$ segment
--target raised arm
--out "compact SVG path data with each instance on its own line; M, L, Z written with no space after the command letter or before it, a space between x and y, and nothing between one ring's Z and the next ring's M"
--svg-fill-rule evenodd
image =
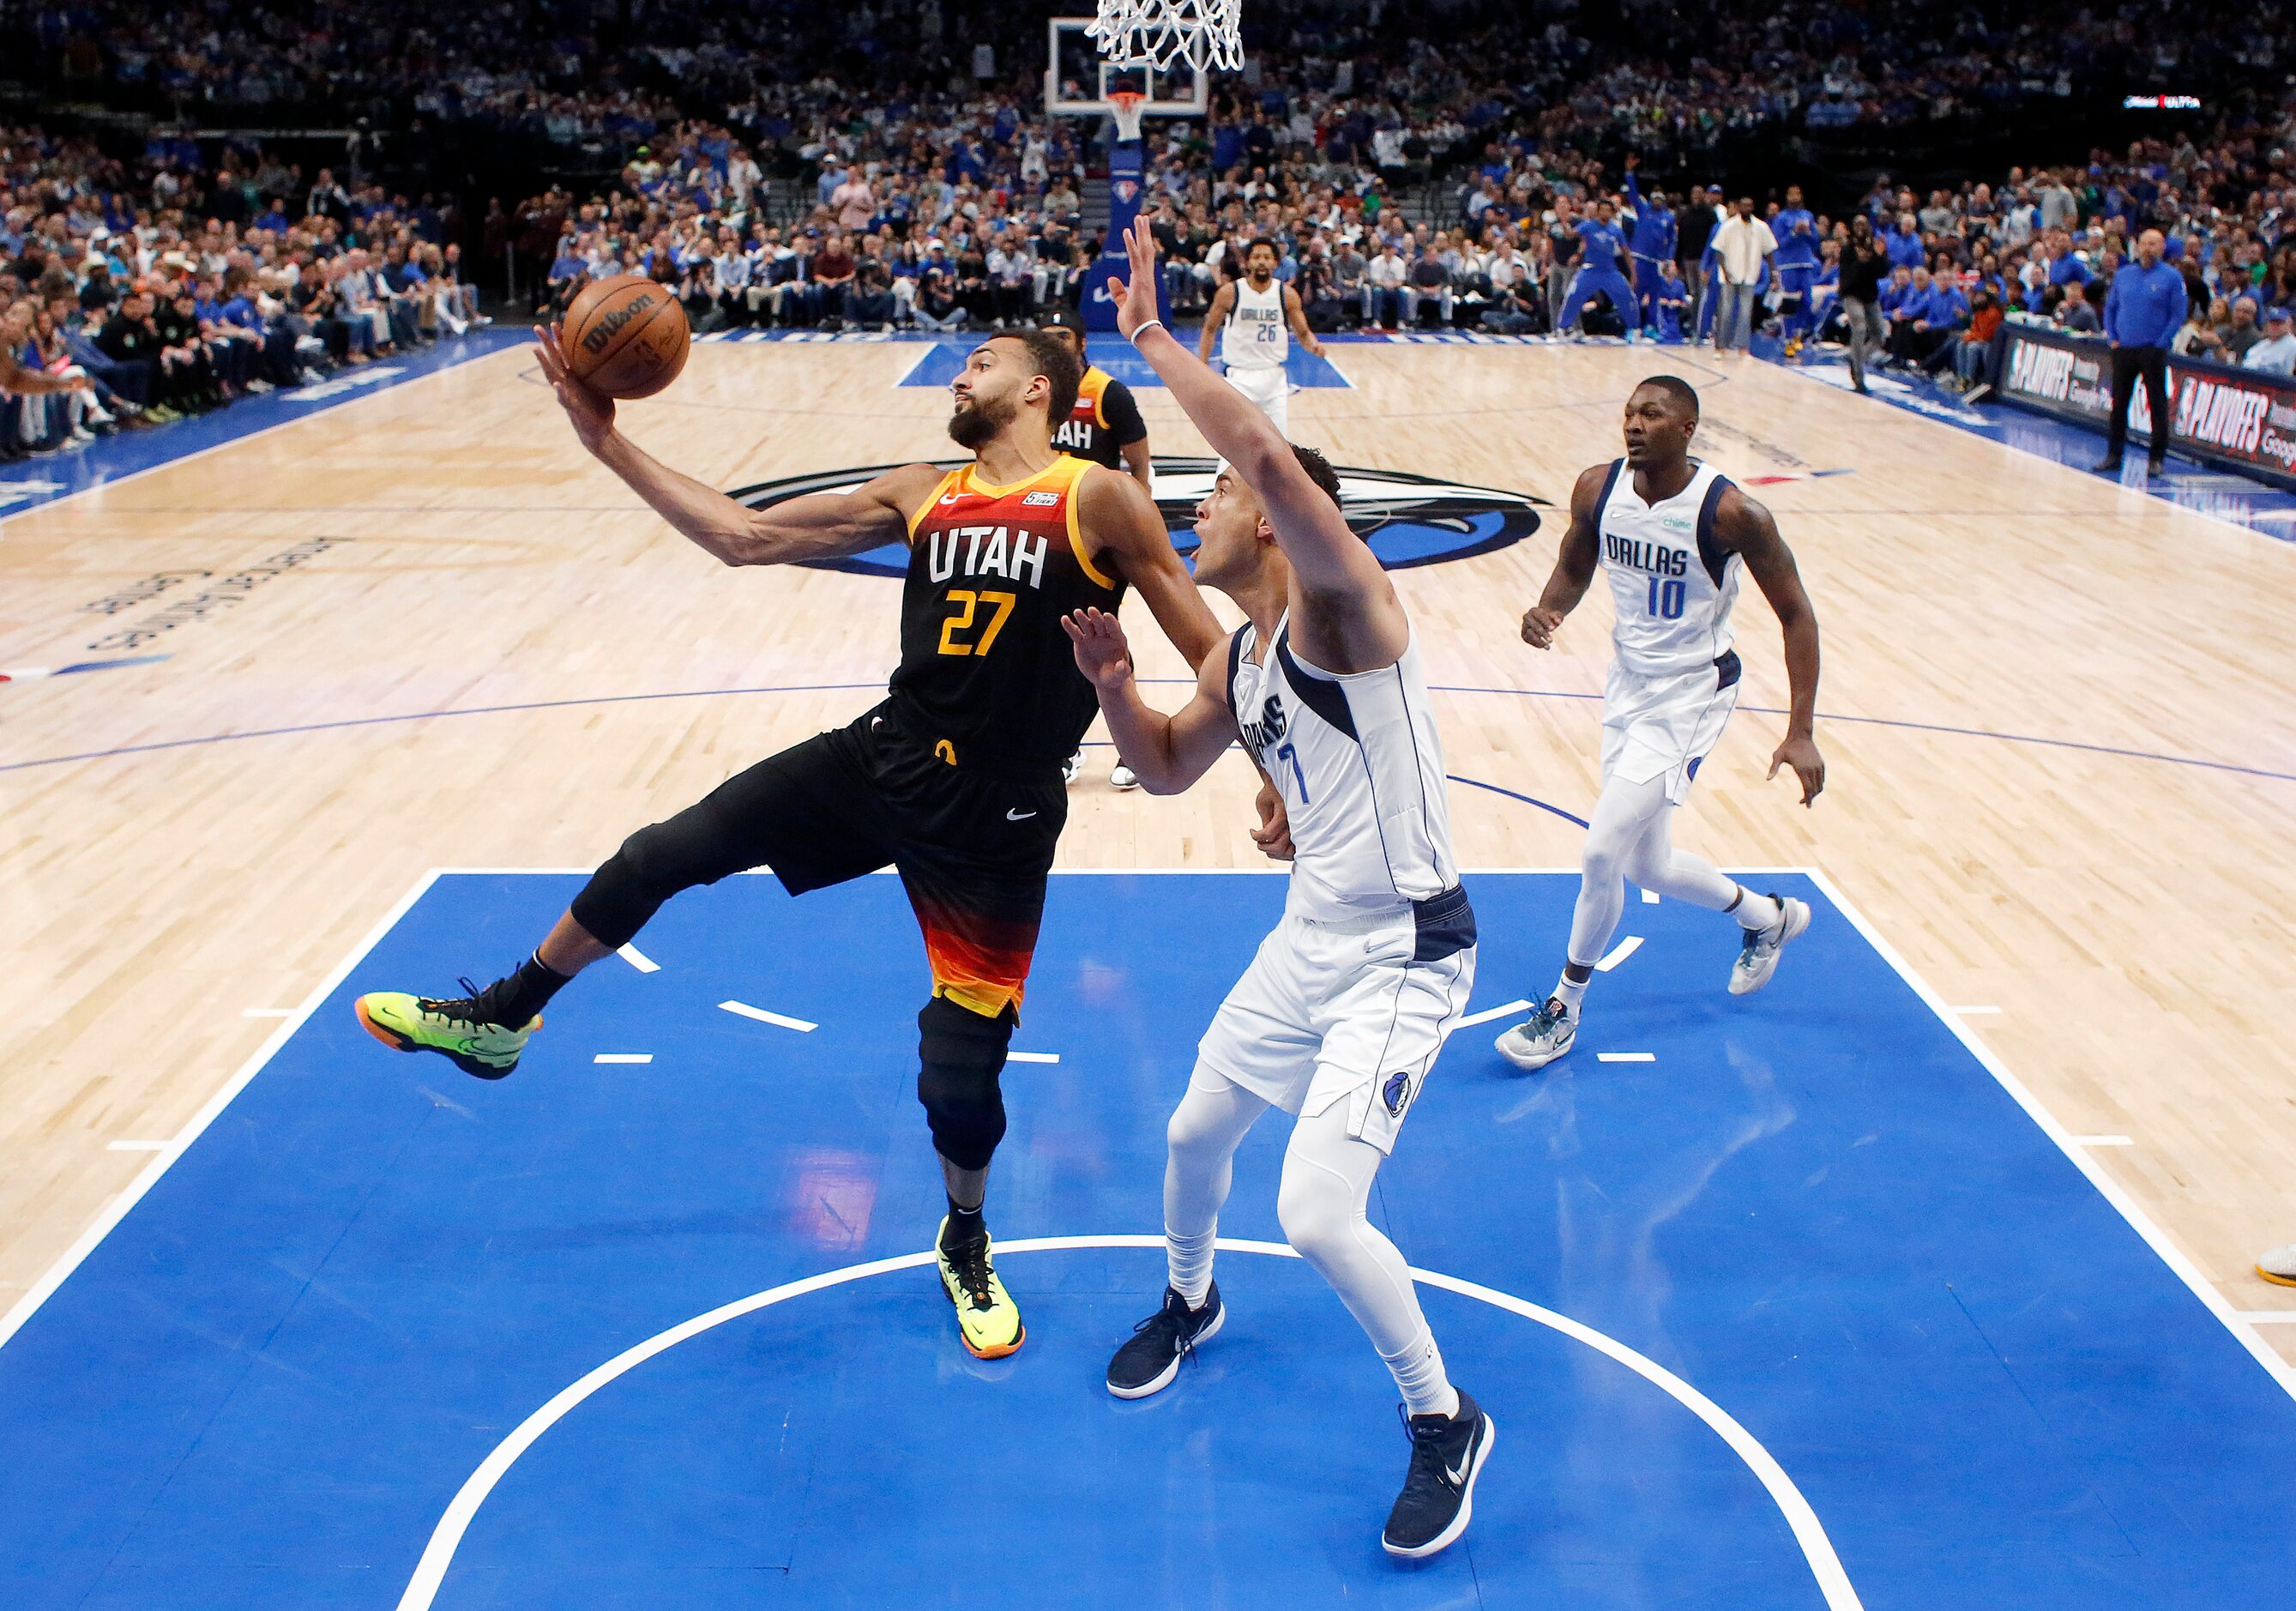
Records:
M1548 648L1563 619L1582 599L1591 583L1598 559L1600 499L1610 473L1609 465L1595 465L1582 472L1573 489L1570 523L1564 535L1553 570L1538 603L1526 611L1521 624L1522 639L1537 648Z
M1126 636L1118 619L1094 608L1062 618L1079 668L1093 684L1118 752L1152 794L1181 793L1206 773L1236 737L1235 721L1227 702L1227 665L1225 653L1208 655L1201 665L1193 698L1178 713L1168 716L1147 705L1140 694Z
M729 566L775 564L840 557L906 538L909 514L930 495L939 473L926 464L911 464L887 472L849 492L816 494L791 499L764 511L750 509L704 483L668 468L638 448L615 428L615 403L573 378L554 330L540 329L540 364L584 448L618 475L682 535Z
M1158 319L1154 298L1156 246L1152 234L1136 225L1127 236L1131 274L1128 285L1110 281L1109 294L1118 307L1119 330L1130 338L1212 448L1253 489L1306 599L1318 605L1318 622L1300 622L1301 646L1325 669L1341 672L1393 663L1408 642L1408 627L1388 579L1366 544L1354 533L1333 501L1308 475L1291 446L1260 409L1186 351ZM1336 629L1337 643L1320 643L1324 621Z
M1226 637L1173 545L1168 526L1146 490L1134 476L1096 465L1084 473L1078 487L1080 526L1089 536L1095 552L1086 557L1130 584L1139 594L1167 636L1193 668L1200 668L1224 645Z
M1716 537L1724 547L1740 554L1781 623L1791 691L1791 708L1786 735L1775 752L1767 777L1774 778L1782 766L1791 767L1800 782L1803 805L1809 805L1824 786L1824 764L1814 739L1815 703L1820 667L1820 640L1814 611L1800 579L1793 555L1781 538L1769 510L1733 487L1726 492L1716 511Z

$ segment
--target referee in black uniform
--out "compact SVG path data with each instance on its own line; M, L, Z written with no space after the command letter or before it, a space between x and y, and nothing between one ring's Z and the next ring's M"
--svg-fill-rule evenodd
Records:
M1153 497L1152 459L1144 421L1129 388L1088 361L1083 324L1074 309L1056 308L1042 317L1040 327L1066 342L1084 369L1071 415L1054 433L1054 446L1061 451L1132 475ZM1136 774L1119 760L1111 772L1110 784L1119 792L1140 787ZM1071 784L1083 774L1084 754L1080 748L1064 766L1064 780Z

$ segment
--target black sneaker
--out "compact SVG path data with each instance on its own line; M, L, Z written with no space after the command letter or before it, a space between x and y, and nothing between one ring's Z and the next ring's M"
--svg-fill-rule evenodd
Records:
M1162 1309L1135 1327L1135 1335L1113 1356L1107 1373L1108 1391L1119 1398L1138 1399L1158 1392L1173 1381L1183 1358L1218 1332L1224 1321L1224 1307L1215 1281L1208 1289L1202 1308L1191 1310L1184 1297L1168 1286Z
M1495 1441L1495 1422L1461 1389L1456 1416L1404 1416L1413 1447L1405 1484L1392 1508L1382 1535L1383 1548L1392 1556L1422 1559L1444 1550L1464 1533L1471 1519L1472 1489Z

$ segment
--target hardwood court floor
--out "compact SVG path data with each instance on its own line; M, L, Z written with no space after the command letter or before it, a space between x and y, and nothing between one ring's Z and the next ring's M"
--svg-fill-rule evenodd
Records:
M578 450L522 349L509 350L0 525L0 664L57 663L225 578L242 595L166 632L164 665L7 687L0 711L0 1310L33 1285L151 1158L109 1144L172 1137L277 1026L246 1012L300 1002L427 867L584 865L752 760L866 706L892 662L897 585L815 571L726 571L685 544ZM1607 349L1350 348L1333 352L1355 389L1296 394L1294 432L1347 465L1415 471L1564 500L1578 469L1616 454L1618 407L1635 379L1665 367L1701 386L1707 454L1742 479L1827 469L1853 473L1757 488L1799 555L1826 635L1820 731L1832 782L1810 813L1764 772L1786 690L1774 621L1750 584L1737 618L1748 685L1740 714L1677 826L1680 842L1727 865L1822 867L1949 1003L1999 1008L1968 1022L2073 1135L2131 1138L2093 1152L2239 1310L2296 1309L2248 1268L2256 1249L2296 1237L2296 1092L2283 1028L2292 1018L2296 647L2296 554L2272 540L1751 362ZM1535 538L1496 555L1398 573L1425 646L1452 771L1584 814L1596 789L1596 705L1608 656L1608 605L1599 588L1548 655L1521 645L1514 623L1551 564L1561 510ZM720 486L948 452L940 393L896 388L914 346L704 345L669 396L627 410L632 434L676 466ZM1111 793L1101 764L1078 788L1062 858L1070 866L1249 866L1250 769L1232 756L1198 793L1172 801ZM1477 788L1453 801L1464 866L1569 867L1579 832L1560 817ZM1203 450L1164 393L1141 399L1160 452ZM86 607L164 572L212 572L109 617ZM516 958L441 955L430 990ZM1492 1001L1543 990L1546 975L1508 982ZM1148 628L1151 671L1182 670ZM2296 1327L2263 1334L2296 1359ZM1718 990L1732 938L1716 932Z

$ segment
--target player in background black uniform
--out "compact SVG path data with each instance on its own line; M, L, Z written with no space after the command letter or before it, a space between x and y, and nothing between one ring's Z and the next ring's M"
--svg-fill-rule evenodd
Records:
M550 998L577 973L627 945L661 904L679 892L763 864L797 894L895 866L922 928L933 982L920 1021L920 1092L946 1179L948 1211L937 1240L940 1270L967 1348L983 1358L1012 1353L1026 1336L1018 1311L994 1272L983 1210L988 1162L1006 1127L999 1080L1028 974L1066 801L1060 771L1098 709L1059 623L1080 607L1115 612L1127 585L1138 589L1167 635L1193 665L1221 648L1225 637L1190 580L1152 501L1135 479L1057 453L1051 434L1073 408L1079 366L1063 341L1033 330L990 336L954 381L949 433L974 459L954 473L917 463L887 472L852 491L807 496L755 511L657 462L615 429L615 406L571 377L554 331L540 331L542 366L582 444L685 536L728 566L824 560L905 540L912 550L902 604L901 655L887 699L848 727L816 736L734 777L693 807L634 834L598 870L529 958L496 982L452 999L380 991L359 998L356 1010L368 1031L398 1050L436 1050L480 1079L512 1072ZM1262 797L1262 844L1281 838L1280 802Z
M1074 408L1054 433L1054 446L1063 452L1131 474L1153 497L1153 470L1145 423L1128 387L1089 362L1082 321L1074 311L1062 307L1046 315L1038 326L1067 343L1084 368ZM1110 782L1119 791L1132 791L1141 786L1136 774L1119 759L1111 770ZM1081 747L1070 759L1063 770L1064 782L1072 785L1082 773L1085 757Z

